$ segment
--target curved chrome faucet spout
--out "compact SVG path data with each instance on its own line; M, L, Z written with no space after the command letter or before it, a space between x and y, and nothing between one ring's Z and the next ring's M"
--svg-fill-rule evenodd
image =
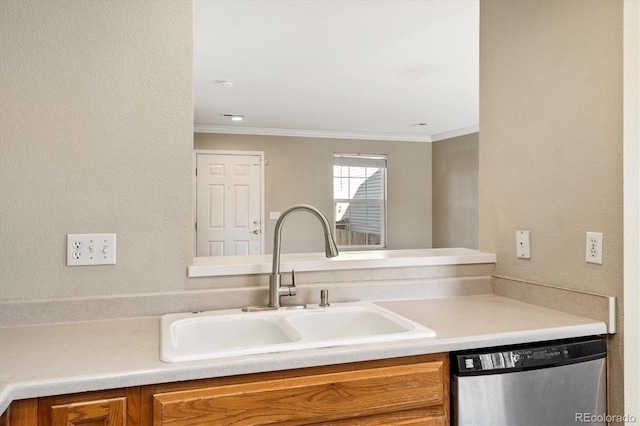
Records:
M284 286L281 285L280 264L281 238L281 231L284 221L289 214L298 211L307 211L317 217L323 228L325 240L325 252L327 258L339 256L338 249L331 231L331 226L325 215L321 211L314 207L309 205L300 204L289 208L282 213L275 226L272 273L271 272L269 283L269 304L266 306L254 306L243 308L244 311L271 310L280 308L281 304L280 298L283 296L292 296L296 295L295 276L292 270L292 276L293 284ZM300 305L299 307L305 307L305 305Z
M326 217L321 211L314 207L309 205L300 204L292 207L282 213L275 226L272 272L269 283L269 302L268 307L275 310L281 306L280 298L283 296L294 296L296 293L295 280L291 286L281 286L280 263L281 239L281 231L284 221L288 215L296 211L307 211L317 217L323 228L325 240L325 248L326 258L338 256L338 249L331 232L331 227Z
M287 216L296 211L306 211L315 215L321 223L324 232L325 242L325 253L327 258L335 257L339 254L337 246L331 232L331 226L327 218L321 211L314 207L309 205L300 204L292 207L283 212L275 225L273 256L272 275L279 274L280 270L281 233L282 226Z

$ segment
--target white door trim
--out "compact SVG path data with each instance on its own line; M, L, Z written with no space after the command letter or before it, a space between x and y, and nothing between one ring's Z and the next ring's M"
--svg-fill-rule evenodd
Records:
M192 197L193 201L192 206L193 240L193 253L195 258L197 251L197 232L196 227L197 213L197 178L196 174L197 162L197 154L214 155L235 155L260 156L260 174L261 178L260 189L260 215L261 227L263 234L266 228L265 215L265 155L264 151L247 151L225 150L194 149L193 156L193 177L192 187L193 193ZM261 238L261 253L265 253L265 237Z

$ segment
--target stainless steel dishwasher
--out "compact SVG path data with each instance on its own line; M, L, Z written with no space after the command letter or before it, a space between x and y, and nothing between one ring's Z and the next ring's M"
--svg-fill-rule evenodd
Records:
M451 425L511 426L572 425L580 424L603 425L606 412L606 357L607 351L605 339L596 336L481 349L451 353Z

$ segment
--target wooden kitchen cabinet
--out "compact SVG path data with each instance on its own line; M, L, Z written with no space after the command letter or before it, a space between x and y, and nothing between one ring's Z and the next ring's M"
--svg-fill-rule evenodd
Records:
M145 387L143 391L142 424L155 426L168 425L180 426L211 425L308 425L312 424L333 425L410 425L449 425L448 356L439 354L295 370Z
M117 426L140 425L140 387L106 391L90 392L79 394L57 396L38 399L38 426L73 426L77 425L90 426Z
M24 400L14 401L0 419L0 426L73 426L77 425L88 426L121 426L140 425L140 387L123 389L83 393Z
M449 425L449 367L447 354L435 354L391 359L199 380L15 401L0 418L0 426L55 426L60 425L107 426L266 425L270 424L289 425Z
M12 402L10 406L0 417L0 426L37 426L37 399L29 399L27 400L20 400Z

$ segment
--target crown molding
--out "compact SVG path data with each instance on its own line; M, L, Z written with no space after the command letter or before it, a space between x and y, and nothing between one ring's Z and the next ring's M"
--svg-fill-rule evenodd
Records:
M462 136L473 133L479 132L479 125L470 126L438 134L431 135L431 141L434 142L452 138Z
M302 130L271 128L263 128L205 125L200 125L196 124L194 127L194 133L209 133L232 134L272 136L302 137L307 138L355 139L362 140L379 140L409 142L432 142L432 138L428 135L421 136L389 134L371 133L339 132L306 130Z

